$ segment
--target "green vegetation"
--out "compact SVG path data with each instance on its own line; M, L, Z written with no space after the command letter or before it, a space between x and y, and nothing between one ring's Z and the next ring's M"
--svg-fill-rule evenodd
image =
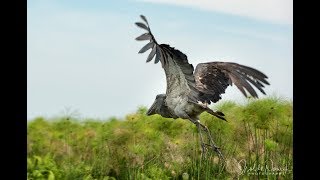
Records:
M175 120L164 118L158 115L148 116L144 115L147 109L143 107L139 108L136 113L127 115L124 119L112 118L106 121L90 120L91 119L81 121L76 119L63 117L49 120L40 117L28 122L27 150L28 156L27 167L28 179L39 179L58 180L63 179L80 180L136 179L142 180L153 179L242 179L293 179L292 170L293 159L292 154L292 102L278 98L273 97L256 100L250 98L244 106L233 102L220 102L212 108L221 111L226 115L228 122L222 121L206 113L200 115L201 122L208 126L216 143L220 148L226 159L227 163L223 165L215 152L208 154L206 158L201 158L201 149L199 144L197 128L187 120L179 119Z

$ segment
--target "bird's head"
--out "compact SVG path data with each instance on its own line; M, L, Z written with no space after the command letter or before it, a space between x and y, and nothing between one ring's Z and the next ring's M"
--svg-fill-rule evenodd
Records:
M156 97L155 101L154 102L151 106L147 112L147 115L160 114L161 116L161 109L164 105L165 100L166 96L165 94L158 94Z

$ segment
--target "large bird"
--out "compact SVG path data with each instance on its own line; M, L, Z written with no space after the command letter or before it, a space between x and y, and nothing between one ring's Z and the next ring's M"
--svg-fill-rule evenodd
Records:
M235 84L238 89L242 92L245 97L248 97L247 92L254 98L259 98L253 86L265 94L264 89L264 85L270 85L265 74L253 68L235 63L231 62L208 62L198 64L194 70L193 64L189 64L186 55L180 51L166 44L158 44L158 43L151 32L149 24L145 16L139 15L144 22L135 22L137 26L147 31L135 39L141 41L145 40L149 41L138 53L143 53L150 49L152 50L147 58L146 62L150 62L155 57L155 64L160 62L165 72L167 85L166 94L161 94L157 95L155 100L151 107L147 110L147 115L158 114L166 118L177 118L188 119L197 126L200 136L201 145L203 154L209 147L223 157L218 147L214 143L208 128L199 121L199 115L203 112L207 112L223 120L226 120L223 113L218 111L214 111L207 106L212 102L215 103L221 99L221 94L225 93L226 88L230 85ZM205 142L201 130L205 131L209 142Z

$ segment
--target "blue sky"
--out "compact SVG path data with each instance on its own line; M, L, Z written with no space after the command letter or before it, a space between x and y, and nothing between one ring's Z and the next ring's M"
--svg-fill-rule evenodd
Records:
M147 18L154 34L159 43L166 43L182 51L188 56L189 62L196 66L199 62L220 61L231 61L256 68L268 75L271 86L266 88L267 94L280 96L291 99L293 94L292 31L292 1L280 1L271 0L267 2L243 0L241 4L236 0L224 1L203 1L159 0L88 1L84 0L55 1L43 0L28 0L27 19L27 68L28 72L27 76L28 120L38 116L52 117L61 115L67 109L77 112L78 116L82 118L93 118L106 119L113 116L122 117L129 113L135 112L138 106L147 106L151 105L156 95L165 92L166 87L165 76L160 64L145 63L148 54L141 54L137 53L146 42L138 42L133 39L145 32L135 26L133 22L140 21L139 15L144 14ZM236 87L232 86L228 88L226 92L222 97L226 100L244 101L244 97Z

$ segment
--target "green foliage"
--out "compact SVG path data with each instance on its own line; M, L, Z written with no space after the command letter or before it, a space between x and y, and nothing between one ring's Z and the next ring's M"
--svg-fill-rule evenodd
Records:
M265 144L267 151L275 151L278 146L278 144L274 141L271 139L266 139L265 142Z
M55 162L52 157L49 154L42 158L38 156L28 157L27 160L27 180L38 179L53 180L58 179L61 177L61 173Z
M216 143L224 154L226 159L226 164L222 165L215 153L210 153L202 159L198 139L199 135L195 126L187 120L163 118L159 115L146 116L147 107L139 107L136 113L129 114L123 119L111 118L106 121L100 121L92 119L80 121L75 118L59 118L48 120L40 117L28 122L27 152L28 156L28 179L44 179L48 180L61 179L83 179L90 180L96 179L100 180L115 179L140 179L144 180L155 179L267 179L292 179L292 102L278 98L272 97L257 100L253 99L242 105L229 101L219 103L211 109L222 111L226 116L227 122L222 121L205 112L200 115L200 121L206 125L210 130ZM270 172L262 171L267 167L277 169L288 167L286 172ZM255 171L259 165L261 171Z

